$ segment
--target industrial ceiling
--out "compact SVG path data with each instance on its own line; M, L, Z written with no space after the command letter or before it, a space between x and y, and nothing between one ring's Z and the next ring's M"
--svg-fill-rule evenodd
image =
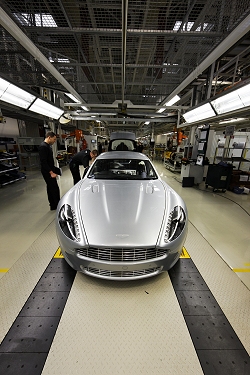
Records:
M133 130L139 135L150 133L158 134L169 131L185 122L182 115L187 109L201 103L250 77L250 0L122 0L118 1L112 0L0 0L0 39L1 43L0 76L7 79L23 88L54 101L56 105L64 106L65 112L69 113L72 119L70 124L84 130L99 128L101 132L109 132L115 130ZM24 111L0 102L1 109L6 115L23 118L28 114ZM180 98L174 105L163 105L178 94ZM75 103L65 95L66 92L74 95L80 102ZM249 108L244 114L249 128Z

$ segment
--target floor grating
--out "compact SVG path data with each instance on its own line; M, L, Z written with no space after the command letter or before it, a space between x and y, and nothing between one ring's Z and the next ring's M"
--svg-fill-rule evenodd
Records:
M168 272L178 300L192 340L202 367L204 375L223 375L234 374L246 375L250 373L250 363L249 356L224 314L191 259L180 259L178 263Z
M9 375L18 375L25 374L40 375L42 371L62 314L64 308L75 277L76 271L69 267L64 259L57 259L53 258L20 312L9 331L2 342L0 348L0 374Z
M24 374L41 375L50 348L75 277L76 272L68 266L64 259L53 258L20 312L0 346L0 374L9 375L20 375ZM204 375L221 375L236 374L247 375L249 371L249 356L224 314L192 260L188 259L182 259L168 272L179 303L202 368Z

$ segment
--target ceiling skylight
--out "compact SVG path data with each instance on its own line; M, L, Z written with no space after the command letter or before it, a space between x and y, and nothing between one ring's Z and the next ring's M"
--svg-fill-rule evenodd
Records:
M183 30L185 30L190 31L194 23L195 22L187 22L183 24L182 29ZM178 31L180 29L182 22L183 21L176 21L174 26L173 31Z
M57 25L52 15L51 14L41 13L36 13L35 16L35 20L32 15L28 13L13 13L14 16L19 22L22 26L28 26L47 27L57 27ZM35 26L34 24L35 21Z
M194 22L185 22L183 25L182 24L182 21L176 21L174 27L173 26L173 31L178 31L182 25L182 26L182 29L180 30L187 31L192 31L191 30L194 24ZM204 24L200 24L195 30L192 30L193 31L209 31L213 28L213 24L206 23L202 23Z

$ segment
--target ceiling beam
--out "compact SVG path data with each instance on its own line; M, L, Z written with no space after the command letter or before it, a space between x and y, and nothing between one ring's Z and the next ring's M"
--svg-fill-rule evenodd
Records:
M39 34L52 34L69 35L81 33L88 34L99 34L101 35L106 34L110 34L114 35L116 34L120 36L122 32L122 29L104 28L96 28L74 27L70 28L66 27L43 27L43 28L32 26L30 26L26 29L30 32L36 32ZM183 37L199 37L197 38L204 37L215 38L225 36L225 33L220 32L206 31L194 31L180 30L179 32L171 30L162 30L148 29L142 28L144 29L127 29L127 34L140 35L146 35L159 36L157 35L172 37L176 37L176 35Z
M140 122L166 122L176 122L176 120L174 121L172 117L162 118L147 118L129 117L118 117L100 116L97 118L90 117L84 116L78 115L80 116L72 116L72 120L76 120L94 121L107 121L112 122L110 121L118 122L122 122L126 123L134 122L138 124Z

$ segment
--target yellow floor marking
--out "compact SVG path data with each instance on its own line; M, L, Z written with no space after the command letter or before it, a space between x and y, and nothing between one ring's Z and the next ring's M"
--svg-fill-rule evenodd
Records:
M245 268L241 269L233 268L233 271L236 272L241 273L246 272L250 272L250 269L243 269Z
M1 273L5 273L9 271L9 269L7 268L1 268L0 271Z
M244 266L249 267L250 267L250 263L245 263Z
M54 258L64 258L64 257L61 251L60 247L59 247L56 252L54 256Z
M187 251L185 247L184 248L183 246L182 251L180 258L190 258L190 256Z

